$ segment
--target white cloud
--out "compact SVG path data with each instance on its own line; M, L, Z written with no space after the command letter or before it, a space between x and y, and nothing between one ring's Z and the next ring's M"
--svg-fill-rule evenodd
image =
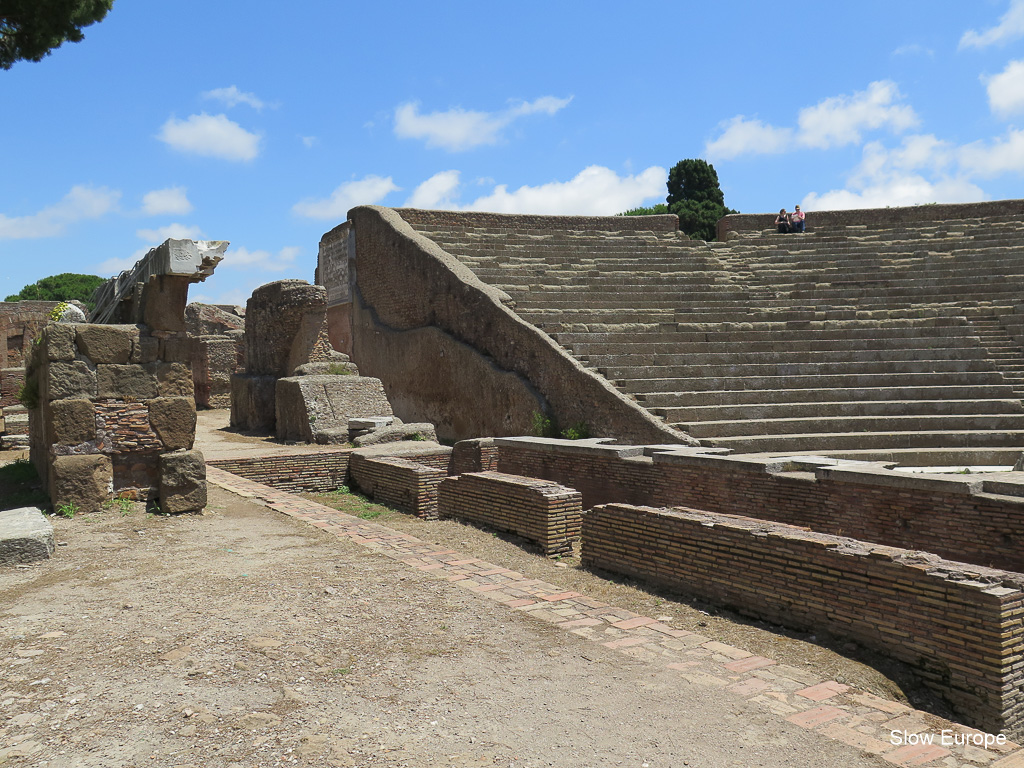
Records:
M177 150L185 153L236 161L251 161L259 154L260 136L246 130L223 115L202 114L189 116L186 120L169 119L161 128L158 138Z
M148 215L174 215L187 214L193 210L193 204L187 199L186 188L182 187L173 187L148 192L143 198L142 211Z
M794 140L792 128L777 128L755 119L748 119L744 116L737 116L721 124L724 129L718 138L706 144L705 152L708 157L719 158L729 160L744 154L775 154L784 152L791 148Z
M897 48L892 53L893 56L917 56L922 55L933 59L935 55L935 50L916 43L903 45Z
M1000 137L988 142L979 141L960 147L957 153L958 162L966 173L987 178L993 177L1006 173L1024 173L1024 129L1010 129L1004 137Z
M399 105L395 111L395 135L401 138L424 139L429 148L439 147L455 152L498 143L501 139L501 131L517 118L538 113L553 115L569 103L573 97L562 99L546 95L531 102L520 102L501 112L483 112L454 108L444 112L420 113L418 103L410 102Z
M811 107L801 108L798 118L798 141L805 146L823 149L860 142L862 130L874 130L887 127L897 134L918 124L917 115L911 107L893 103L902 98L898 88L892 81L877 81L870 84L866 91L857 92L850 96L844 95L828 98Z
M68 225L79 221L99 218L115 210L121 195L120 191L114 190L104 187L92 187L84 185L75 185L61 201L34 214L24 216L10 217L0 213L0 240L9 239L31 239L58 236L64 233Z
M162 243L168 239L202 239L202 232L198 226L188 226L177 223L172 224L155 229L138 229L136 235L154 247Z
M309 149L313 147L319 143L319 138L315 136L301 136L299 137L305 148Z
M962 35L958 48L962 49L970 47L981 48L996 44L1006 43L1024 36L1024 0L1010 0L1010 7L1000 20L999 24L981 32L969 30Z
M489 211L503 213L521 213L575 215L612 215L641 205L652 198L664 196L667 172L665 168L653 166L636 175L621 177L611 170L600 166L589 166L567 182L552 182L536 186L523 186L510 192L506 185L499 185L490 193L462 207L467 210Z
M982 80L986 85L991 110L1003 118L1017 113L1024 112L1024 59L1009 62L1003 72L990 77L982 76Z
M258 269L275 272L283 271L293 267L296 258L302 250L298 247L292 246L282 248L276 255L266 250L255 250L251 251L244 247L236 247L232 246L225 254L225 258L221 265L222 268L230 268L239 267L249 269Z
M890 81L877 81L870 84L866 90L827 98L815 105L801 109L797 117L797 128L778 127L742 116L737 116L720 124L722 132L717 138L705 144L705 154L710 158L732 159L745 154L775 154L804 147L823 149L861 142L863 131L887 128L896 134L918 125L918 117L910 106L897 103L903 98L896 84Z
M832 190L821 194L812 192L801 202L805 210L835 210L916 205L938 202L946 203L979 201L985 198L984 192L970 180L968 175L956 166L957 152L955 148L931 135L916 135L905 138L900 147L893 149L886 148L879 142L872 142L864 147L862 161L851 175L845 189Z
M234 85L229 87L210 90L202 93L203 98L222 102L227 108L231 108L241 103L247 104L258 111L263 109L266 106L264 102L251 93L241 91Z
M359 180L343 183L334 190L329 198L317 200L309 199L301 201L293 206L292 211L296 214L307 218L325 220L343 220L347 218L347 214L350 209L359 205L369 205L379 203L387 194L400 189L393 182L392 177L382 177L371 175Z
M441 171L418 185L412 194L404 203L405 207L433 209L452 209L457 207L453 200L460 184L460 172L456 170Z

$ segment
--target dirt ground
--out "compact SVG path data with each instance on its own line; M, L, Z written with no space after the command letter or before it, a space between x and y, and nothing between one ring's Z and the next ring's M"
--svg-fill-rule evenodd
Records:
M789 724L755 704L680 680L666 670L587 641L211 485L210 505L203 516L155 517L138 504L68 519L51 517L60 546L52 559L37 565L0 569L0 764L46 768L220 766L501 766L507 768L626 766L661 768L680 766L882 766L881 760ZM487 560L702 634L892 698L897 686L872 669L820 647L582 570L574 560L550 561L504 538L459 523L422 521L345 494L332 494L326 503ZM223 443L245 442L239 435L220 434Z

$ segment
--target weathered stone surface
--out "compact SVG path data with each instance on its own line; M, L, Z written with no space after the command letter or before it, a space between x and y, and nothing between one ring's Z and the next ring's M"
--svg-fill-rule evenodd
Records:
M207 488L204 456L199 450L188 450L163 454L160 458L160 472L159 503L162 512L173 514L188 512L201 512L207 502Z
M149 419L152 430L158 435L168 450L191 449L194 441L196 422L195 402L189 397L163 397L149 400Z
M76 512L94 512L99 510L112 493L113 488L112 465L110 458L99 454L58 456L53 461L51 472L50 494L54 508L58 511L65 509Z
M135 341L130 362L137 364L144 364L153 362L159 360L160 350L160 339L147 334L141 334Z
M184 333L177 333L161 339L160 348L159 359L165 362L177 362L191 364L194 353L194 341Z
M189 366L183 363L175 362L155 362L144 366L145 370L154 378L157 384L158 396L163 397L187 397L192 396L194 390L192 372Z
M43 337L46 350L46 356L51 361L71 362L76 358L76 340L77 332L75 326L60 324L50 324L46 329Z
M49 405L49 413L47 442L51 444L76 445L96 438L95 406L90 400L79 398L52 401Z
M276 388L278 379L274 376L235 375L231 379L231 426L254 432L273 432L276 424L275 408Z
M65 305L64 309L57 320L60 323L85 323L87 320L86 312L76 304L70 303Z
M130 362L135 340L139 335L139 329L133 325L109 325L81 324L74 326L77 332L76 343L80 352L91 360L93 364L124 364Z
M23 507L15 509L0 511L0 566L37 561L50 557L55 548L53 527L37 507Z
M141 365L126 364L128 365L101 365L97 366L98 386L98 394L99 398L146 400L157 397L159 391L156 376Z
M277 435L280 439L312 442L314 431L348 428L348 419L393 414L380 380L368 377L341 376L303 376L278 379L276 397Z
M437 441L434 425L427 423L411 423L387 426L357 437L353 441L355 446L359 447L410 440L424 440L432 442Z
M331 361L306 363L295 368L293 375L297 376L308 375L358 375L358 369L356 365L348 360L348 356L336 351L337 360Z
M212 335L221 335L233 330L244 330L244 317L237 313L228 311L218 306L193 302L188 305L185 311L186 329L191 336L196 337Z
M96 371L83 361L77 360L70 362L52 362L47 366L48 374L45 378L46 398L50 400L69 398L89 398L97 396L98 384Z
M267 284L256 289L246 305L246 353L248 374L289 376L297 366L319 359L331 351L326 330L326 290L320 286L314 286L300 280L285 280Z

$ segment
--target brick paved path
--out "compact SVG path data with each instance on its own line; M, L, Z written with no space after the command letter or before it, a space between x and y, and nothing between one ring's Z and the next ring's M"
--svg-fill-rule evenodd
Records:
M467 590L619 652L673 670L690 683L717 688L760 705L786 721L901 766L1024 768L1024 748L1011 742L988 749L962 744L941 745L942 731L946 728L960 739L979 732L834 681L820 681L807 672L685 630L676 629L649 618L463 554L428 543L420 539L208 466L208 481L242 496L260 499L275 511L294 517ZM892 744L891 733L895 732L933 737L934 743Z

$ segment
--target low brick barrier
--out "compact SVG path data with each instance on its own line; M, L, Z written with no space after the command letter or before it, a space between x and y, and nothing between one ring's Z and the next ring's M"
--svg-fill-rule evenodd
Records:
M493 438L478 438L458 441L453 448L448 469L450 475L458 475L473 472L497 471L498 455L498 450Z
M495 529L517 534L538 544L546 555L555 555L572 551L572 541L579 537L582 497L579 492L552 482L488 471L464 474L442 480L439 492L439 513L442 518L455 518L485 525Z
M538 438L496 438L499 471L551 480L581 491L584 509L608 502L658 507L684 506L808 527L819 532L865 540L896 547L933 552L951 560L1024 572L1024 483L987 480L985 475L911 475L891 471L876 464L855 464L809 458L797 461L705 454L698 449L608 445L599 440L575 441Z
M801 530L797 527L687 509L666 510L608 503L586 513L582 530L582 564L653 582L726 605L748 615L801 630L830 631L907 663L922 682L943 698L971 726L1017 739L1024 735L1024 577L1018 574L956 563L930 555Z
M446 475L445 471L422 464L418 455L415 461L406 458L388 457L368 457L357 453L352 454L350 469L352 482L360 491L378 503L398 508L422 518L436 518L438 514L438 486Z
M280 490L314 493L336 490L347 484L351 448L310 454L300 454L234 459L209 460L209 465Z

